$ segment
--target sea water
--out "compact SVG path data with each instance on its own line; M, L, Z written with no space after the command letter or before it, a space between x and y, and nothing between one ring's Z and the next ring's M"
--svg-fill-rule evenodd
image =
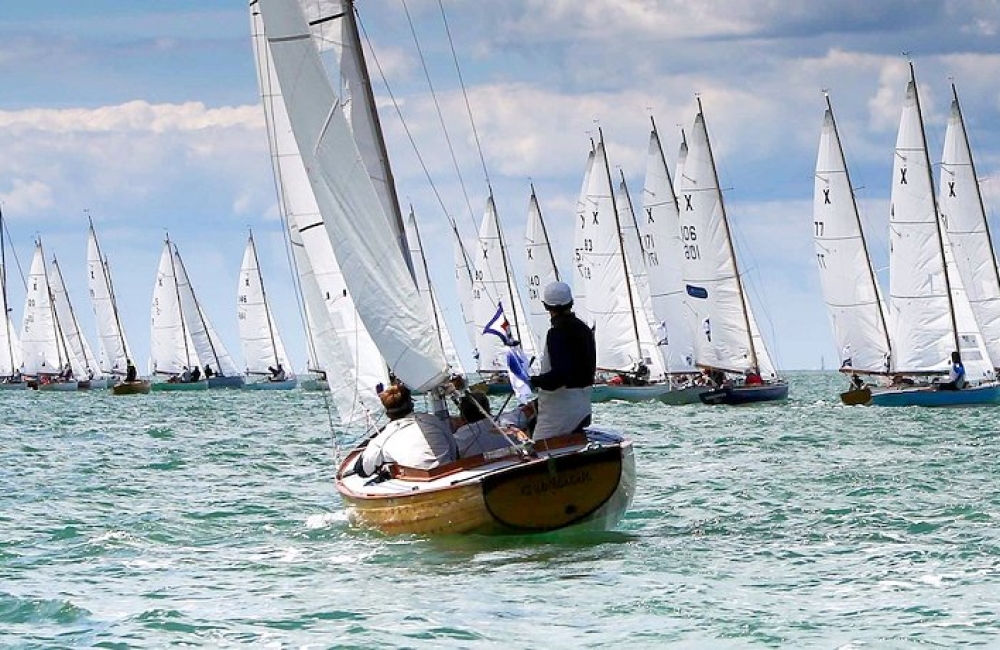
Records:
M226 391L115 396L106 392L0 394L0 648L162 648L167 646L282 648L907 648L1000 647L1000 443L997 408L942 409L842 407L837 398L847 381L834 373L791 373L790 399L786 403L743 407L609 403L594 406L597 423L624 430L635 442L638 484L634 505L617 530L608 533L505 538L467 536L444 538L388 537L352 529L332 482L338 445L322 393Z

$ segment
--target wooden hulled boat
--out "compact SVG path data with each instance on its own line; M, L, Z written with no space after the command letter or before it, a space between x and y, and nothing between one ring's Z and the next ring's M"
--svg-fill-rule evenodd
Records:
M123 381L112 386L112 393L116 395L147 394L151 391L152 385L149 380L140 379L133 381Z
M512 449L509 456L491 459L480 456L464 459L430 470L424 470L395 466L389 479L378 482L349 473L362 449L353 450L341 464L335 485L349 508L349 516L353 524L388 534L434 535L468 533L491 534L520 534L545 532L574 527L604 531L618 523L633 499L635 486L635 464L631 443L616 434L592 429L535 443L535 456L522 456Z
M872 391L870 387L866 386L862 388L856 388L840 393L840 399L844 405L866 405L870 403L872 399Z

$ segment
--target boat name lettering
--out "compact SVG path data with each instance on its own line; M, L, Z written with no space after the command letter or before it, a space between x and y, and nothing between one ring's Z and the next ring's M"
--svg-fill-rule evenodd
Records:
M521 487L521 495L527 497L540 495L552 491L559 490L593 481L590 471L586 469L571 473L566 473L536 481L525 485Z

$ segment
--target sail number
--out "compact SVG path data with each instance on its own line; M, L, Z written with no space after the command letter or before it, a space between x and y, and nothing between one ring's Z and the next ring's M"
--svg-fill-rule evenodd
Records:
M692 260L700 259L700 250L697 241L697 235L695 226L682 226L681 229L685 259Z
M529 296L530 300L535 301L540 299L539 295L540 279L539 275L535 274L530 274L528 277Z

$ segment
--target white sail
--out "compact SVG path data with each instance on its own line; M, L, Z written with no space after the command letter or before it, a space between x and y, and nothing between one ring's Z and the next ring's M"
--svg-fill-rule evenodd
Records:
M657 131L654 127L650 135L643 198L643 218L638 220L638 227L642 240L648 277L652 313L656 321L653 332L662 350L667 373L691 373L697 371L694 365L694 338L690 323L685 313L687 308L681 266L683 258L683 247L681 242L678 206Z
M626 266L618 215L603 140L595 148L584 217L578 224L575 242L581 273L582 289L587 298L588 311L593 320L597 351L597 367L603 370L627 372L636 370L640 361L649 365L641 346L641 337L636 334L640 326L649 329L645 316L637 316L641 308L636 304Z
M573 265L575 271L573 275L574 311L579 318L592 327L595 325L595 320L590 311L586 294L586 288L592 275L589 256L584 254L583 245L584 234L587 229L587 220L591 218L588 205L588 196L590 188L590 184L595 162L595 151L592 147L588 154L580 192L578 196L574 234L574 252Z
M529 359L535 355L533 336L528 327L518 291L510 275L510 264L493 197L489 196L480 228L473 274L473 310L476 327L476 345L479 355L479 371L484 372L507 372L507 346L497 335L484 332L485 327L495 318L499 305L503 304L503 312L510 325L512 337L521 342L522 348Z
M270 369L280 364L290 376L292 369L268 304L252 234L248 238L241 266L237 294L237 306L238 328L247 375L270 375Z
M681 177L678 182L681 236L684 254L683 275L692 326L695 333L695 359L696 365L734 372L744 372L756 368L763 378L776 378L776 373L753 317L738 269L703 112L699 101L699 110L688 145L688 152Z
M531 329L535 336L536 350L544 349L547 332L550 326L550 317L542 301L542 296L545 286L560 279L543 218L534 189L532 187L525 238L526 260L527 310Z
M425 303L427 310L434 315L435 325L443 352L450 368L453 373L464 375L465 371L453 343L449 328L446 323L431 280L422 243L413 210L411 208L406 225L406 233L410 258L413 262L417 287Z
M950 355L956 345L948 280L945 269L943 245L915 82L911 79L907 86L895 150L892 179L889 240L890 244L890 329L893 346L891 364L893 372L947 372L950 365Z
M813 227L816 256L824 299L826 303L836 344L841 352L840 367L860 372L885 373L889 370L890 344L882 298L870 260L832 109L829 104L824 116L817 158L814 189Z
M172 246L167 238L160 259L151 304L151 373L163 375L180 375L185 367L190 369L201 365L190 338L183 315Z
M355 307L393 373L414 390L428 390L448 378L447 363L436 340L431 317L426 313L400 247L401 224L395 224L385 210L363 160L340 98L336 95L325 72L305 20L297 5L287 0L262 0L259 4L272 57L293 132L328 233L351 293L366 298ZM360 44L352 41L350 46L359 49Z
M75 377L79 379L92 378L102 378L103 374L89 344L83 334L71 303L57 260L53 257L49 280L54 309L59 329L62 335L69 362Z
M103 352L102 358L102 372L123 376L126 374L128 361L133 359L118 312L110 272L107 263L102 257L95 231L91 223L88 235L87 254L88 283L97 326L98 336Z
M939 195L939 207L957 267L966 293L982 333L994 368L1000 367L1000 279L978 179L954 84L950 116L946 132L942 159Z
M684 172L688 154L688 146L685 132L681 129L681 134L682 140L679 146L678 156L675 168L675 173L673 179L673 191L676 197L680 195L680 182Z
M378 384L387 382L386 364L360 320L338 264L289 121L276 71L272 65L260 14L252 10L254 44L273 165L282 212L285 217L304 301L312 350L316 356L314 369L325 372L341 421L346 425L365 421L370 409L381 408L375 389Z
M21 336L24 374L34 376L45 374L52 375L60 373L67 358L62 347L52 302L41 242L37 241L35 251L28 278Z

